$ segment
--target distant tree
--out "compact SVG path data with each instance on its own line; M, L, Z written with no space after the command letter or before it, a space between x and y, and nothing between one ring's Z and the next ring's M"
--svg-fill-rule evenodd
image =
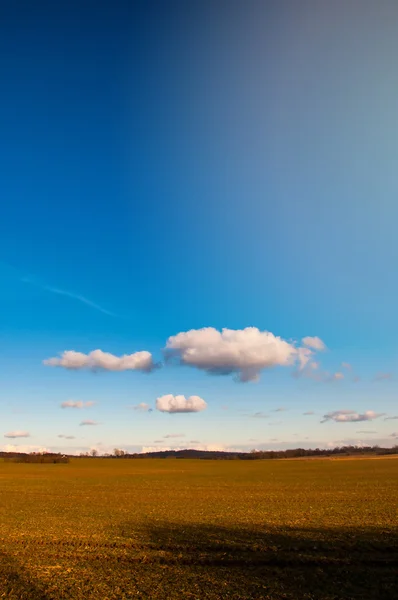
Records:
M90 454L93 457L97 457L99 453L97 449L91 449Z
M114 456L117 457L123 457L125 455L125 451L121 449L115 448L114 451Z

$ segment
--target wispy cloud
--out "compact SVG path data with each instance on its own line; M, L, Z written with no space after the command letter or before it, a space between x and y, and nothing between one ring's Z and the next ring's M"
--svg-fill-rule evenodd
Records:
M11 439L18 438L25 438L30 437L30 433L26 431L14 431L3 434L5 435L3 436L7 438L13 438Z
M82 303L102 313L112 317L119 317L116 314L104 308L98 304L79 294L44 284L40 282L36 279L32 277L25 277L21 278L22 282L30 284L50 293L58 295L67 297Z
M375 381L381 381L388 380L392 378L392 373L386 372L380 372L376 374L374 378Z
M281 407L271 410L271 412L277 412L275 413L281 412L285 412L287 409L283 407Z
M90 407L94 405L96 403L93 401L85 401L87 402L70 400L61 403L60 407L64 409L69 408L81 409Z
M75 436L71 435L60 434L56 437L70 440L72 439L75 439Z
M356 431L357 434L376 434L377 432L378 431L366 430L359 430L361 431Z
M385 421L390 420L398 420L398 415L394 416L389 416L385 417L384 421L385 419Z
M80 426L94 426L99 425L99 423L93 420L83 420L80 424Z
M181 433L176 433L174 434L168 434L164 436L164 439L174 438L178 438L185 437L185 434Z
M136 405L129 406L130 409L141 412L152 412L152 410L148 404L143 402L140 403Z
M303 415L306 416L313 415L316 413L313 411L306 411L308 412L304 412Z
M383 413L377 413L371 410L363 412L362 414L352 410L338 410L340 411L335 411L325 414L321 423L324 423L328 421L333 421L341 423L353 422L368 421L373 420L383 415Z
M269 415L263 412L257 412L248 416L255 418L269 418Z

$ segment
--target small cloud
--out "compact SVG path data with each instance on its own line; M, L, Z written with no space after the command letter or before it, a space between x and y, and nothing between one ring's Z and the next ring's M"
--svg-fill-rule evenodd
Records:
M62 402L60 406L64 409L66 408L70 408L81 409L90 407L94 405L96 403L93 401L89 401L85 402L81 401L76 401L70 400L68 401Z
M71 370L75 370L86 369L94 371L100 370L115 371L119 371L135 370L149 373L159 366L153 362L152 353L145 351L136 352L132 354L119 357L98 349L86 354L71 350L65 351L58 357L48 359L43 361L43 365L54 367L62 367Z
M398 433L396 432L395 432L391 434L390 437L398 437Z
M177 433L175 434L168 434L164 436L164 439L174 438L178 438L185 437L185 434L181 433Z
M341 372L335 372L331 377L331 381L336 381L344 379L344 374Z
M271 412L277 412L275 413L281 412L285 412L287 409L283 407L281 407L271 410Z
M380 372L376 374L374 378L375 381L379 381L390 380L392 377L392 373L386 372Z
M26 431L20 431L19 430L10 432L4 434L4 437L9 438L26 438L30 437L30 433Z
M306 346L315 350L319 351L323 351L326 349L326 345L324 343L320 338L316 336L312 337L311 336L307 336L307 337L302 338L302 343Z
M80 426L94 426L99 425L99 423L95 421L89 419L87 420L83 420L80 424Z
M73 439L75 439L75 436L71 435L60 434L59 433L58 438L62 438L70 440Z
M257 440L258 439L250 438L249 441L252 442L256 442Z
M156 441L152 442L156 444L163 443L163 440L155 440Z
M351 364L346 362L342 362L341 365L341 367L345 369L350 370L352 369L352 365Z
M351 410L341 410L339 411L335 411L325 414L321 423L329 421L342 422L353 422L366 421L373 420L383 415L383 413L377 413L371 410L361 414Z
M226 405L222 405L221 408L223 410L227 410L230 408Z
M398 420L398 415L396 416L389 416L385 417L384 421L391 420Z
M201 442L197 440L192 440L188 442L191 444L200 444Z
M270 440L271 442L275 442L279 441L278 438L271 438Z
M191 396L188 398L182 395L175 396L171 394L158 397L155 404L158 411L172 413L184 413L199 412L205 410L207 406L206 402L198 396Z
M250 416L254 418L269 418L269 415L265 413L260 411L261 412L257 412Z
M353 378L353 382L356 383L358 383L360 381L360 377L358 376L354 376Z
M313 411L306 411L308 412L304 412L303 415L306 416L313 415L316 413Z
M152 410L148 404L143 402L132 406L128 408L130 408L137 411L144 412L151 412Z

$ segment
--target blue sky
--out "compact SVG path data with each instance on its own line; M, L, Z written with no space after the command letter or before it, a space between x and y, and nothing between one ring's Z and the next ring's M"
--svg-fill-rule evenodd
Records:
M0 182L1 370L0 420L3 434L27 431L29 438L2 438L3 446L42 447L79 452L95 446L102 449L186 446L243 448L327 445L344 441L394 444L398 421L385 418L397 415L397 299L398 137L396 56L398 49L398 7L395 1L280 2L117 2L39 2L18 2L3 7L0 23L0 59L3 87L0 99L2 176ZM297 364L261 369L259 382L236 383L236 363L229 375L210 375L200 367L168 364L151 372L68 369L43 365L43 361L70 350L87 354L97 349L119 356L145 350L161 362L168 337L205 327L235 330L253 326L301 347L304 336L318 336L328 348L310 357L320 375L314 379L307 368L296 378ZM201 397L207 404L205 411L168 414L156 409L156 399L168 394ZM355 420L322 420L325 414L352 409ZM95 402L91 407L61 409L66 401ZM238 351L245 361L250 350L245 341ZM221 347L205 346L214 358ZM152 411L130 408L144 402ZM79 426L87 418L99 425ZM164 438L171 434L185 434L180 438Z

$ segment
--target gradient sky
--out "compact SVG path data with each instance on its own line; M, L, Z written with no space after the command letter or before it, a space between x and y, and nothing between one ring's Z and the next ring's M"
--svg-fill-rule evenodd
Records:
M325 0L119 2L4 1L0 11L1 123L0 234L0 386L0 435L26 431L30 437L1 437L0 446L78 452L90 449L173 447L277 448L352 443L396 444L398 406L397 396L398 198L398 6L397 1ZM320 382L304 374L292 378L293 368L264 369L258 382L237 383L233 375L211 375L193 367L167 365L151 373L74 371L45 366L42 361L70 349L85 353L98 349L118 355L147 350L160 362L169 335L204 327L240 329L251 326L291 341L318 335L328 348L318 355ZM202 397L208 408L198 413L168 414L155 410L156 398L168 394ZM372 414L365 421L321 423L325 414L341 410ZM62 401L96 402L85 408L60 408ZM95 426L79 426L87 418L100 423ZM134 410L142 402L154 410Z

